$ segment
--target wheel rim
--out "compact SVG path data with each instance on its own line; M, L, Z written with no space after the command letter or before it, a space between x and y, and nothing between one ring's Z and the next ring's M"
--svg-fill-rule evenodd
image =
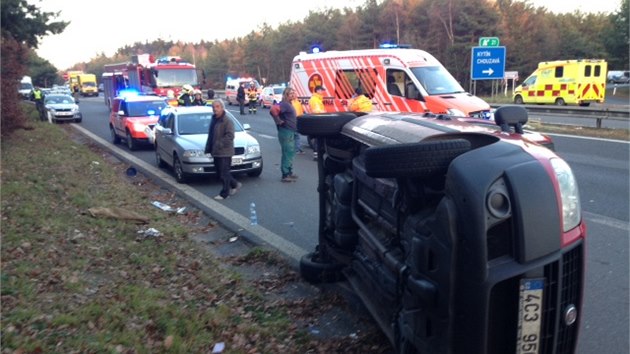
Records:
M182 168L181 163L178 158L175 158L174 163L174 169L176 177L176 178L178 181L182 181L184 173Z

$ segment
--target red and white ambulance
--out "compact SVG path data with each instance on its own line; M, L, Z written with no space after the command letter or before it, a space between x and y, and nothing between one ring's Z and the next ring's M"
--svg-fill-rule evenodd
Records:
M290 84L297 92L306 112L308 112L308 101L317 85L325 88L324 102L327 112L347 111L349 102L352 98L356 88L360 87L365 95L373 101L374 110L381 111L414 112L425 112L482 118L490 118L490 105L483 100L465 91L462 87L440 62L430 54L423 50L388 46L387 48L310 53L302 52L293 59Z

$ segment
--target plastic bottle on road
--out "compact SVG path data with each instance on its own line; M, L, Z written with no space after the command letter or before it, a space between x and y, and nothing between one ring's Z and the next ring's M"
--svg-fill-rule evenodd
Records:
M256 210L256 206L254 202L253 201L250 205L250 224L253 225L257 225L258 223Z

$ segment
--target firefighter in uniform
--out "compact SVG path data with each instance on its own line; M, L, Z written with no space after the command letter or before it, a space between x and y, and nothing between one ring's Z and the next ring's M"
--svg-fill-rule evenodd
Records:
M193 100L192 96L193 88L190 84L186 84L182 86L180 97L179 95L178 100L178 106L191 106Z
M205 106L207 101L202 98L202 91L198 89L195 89L193 92L193 99L191 103L191 105L196 106Z
M351 103L349 107L349 111L354 112L372 112L373 104L371 100L363 94L362 89L358 86L355 90L355 96Z
M41 121L46 121L47 119L44 104L44 94L38 86L37 85L31 93L31 100L35 101L37 111L38 111L40 118Z
M258 98L258 92L256 88L255 83L252 81L250 84L250 86L247 91L247 96L249 104L248 103L249 110L249 114L256 114L257 112Z

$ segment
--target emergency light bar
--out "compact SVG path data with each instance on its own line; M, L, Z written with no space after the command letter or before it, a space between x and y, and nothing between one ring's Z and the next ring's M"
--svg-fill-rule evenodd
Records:
M383 43L379 45L380 50L381 49L392 49L399 48L406 49L411 48L411 45L407 44L399 44L387 43Z

